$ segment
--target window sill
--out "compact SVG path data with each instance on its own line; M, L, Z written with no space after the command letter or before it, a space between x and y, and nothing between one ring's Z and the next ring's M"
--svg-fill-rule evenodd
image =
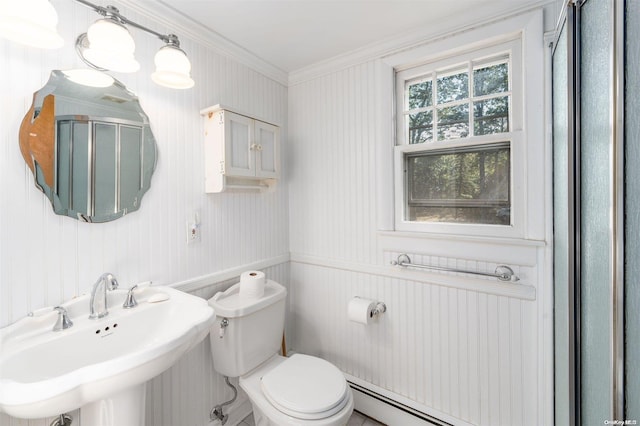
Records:
M523 266L535 266L538 262L538 250L547 246L546 241L516 238L489 237L419 232L389 231L377 231L379 246L384 252L405 253L420 253L426 255L490 262L509 265L513 264Z
M535 240L519 238L495 237L489 237L465 235L453 234L422 232L392 231L378 231L377 233L379 237L386 237L409 238L435 240L439 239L454 240L462 242L481 242L495 244L502 244L518 246L528 246L543 247L548 244L542 240Z

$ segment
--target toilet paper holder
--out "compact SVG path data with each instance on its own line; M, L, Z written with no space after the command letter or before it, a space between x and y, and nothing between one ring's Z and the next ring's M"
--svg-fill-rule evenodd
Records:
M386 312L387 308L385 303L383 302L376 302L376 305L372 312L373 317L376 318Z
M387 308L385 303L371 299L354 296L349 302L347 306L347 317L349 321L365 325L368 325L376 322L383 313L387 311Z
M375 301L375 306L372 310L371 313L371 317L373 318L377 318L388 310L387 309L385 302ZM364 299L358 296L354 296L355 299Z

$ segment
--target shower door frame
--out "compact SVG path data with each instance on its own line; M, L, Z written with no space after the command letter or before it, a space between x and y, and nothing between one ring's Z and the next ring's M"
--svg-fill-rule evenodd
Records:
M569 417L571 426L582 425L581 410L582 369L581 360L581 260L581 213L583 207L581 201L581 119L580 102L581 74L580 70L581 60L580 27L581 8L590 0L566 0L556 28L556 36L552 48L552 58L563 26L567 32L567 84L568 128L567 139L568 247L568 294L567 319L569 342L568 353ZM610 169L611 173L610 202L611 212L609 256L613 263L610 269L609 289L611 318L610 361L610 382L612 393L610 404L610 420L621 420L625 419L624 370L624 173L624 55L625 50L624 25L625 0L613 0L610 20L612 35L610 62L612 81L610 108L611 133L610 138L611 160Z

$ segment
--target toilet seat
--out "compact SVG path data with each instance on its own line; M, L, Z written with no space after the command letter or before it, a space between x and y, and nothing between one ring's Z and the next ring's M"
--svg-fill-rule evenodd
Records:
M348 401L349 387L341 371L330 363L322 359L302 354L295 354L271 370L261 377L261 389L267 400L280 412L299 419L310 420L321 419L332 416L344 408Z

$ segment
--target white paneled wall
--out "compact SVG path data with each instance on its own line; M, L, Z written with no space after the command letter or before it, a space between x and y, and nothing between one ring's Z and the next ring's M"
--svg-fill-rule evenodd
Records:
M292 317L296 324L292 344L295 350L324 357L355 378L409 400L422 411L455 424L494 425L541 425L549 419L551 393L544 358L552 337L544 329L550 311L543 301L547 299L549 284L544 279L549 270L545 263L546 243L522 242L519 247L494 242L475 251L475 244L461 239L391 237L389 232L378 233L377 206L385 192L374 164L394 159L376 158L378 143L394 145L387 135L379 135L378 110L388 110L391 121L392 105L380 105L379 91L380 79L375 59L304 80L298 79L289 87L290 223ZM521 283L523 291L507 292L492 280L488 291L486 279L454 277L450 274L437 274L438 281L428 281L434 273L410 272L417 280L401 278L404 272L389 267L390 251L396 254L404 249L397 243L403 239L407 241L406 251L424 256L413 256L414 261L492 271L496 263L509 262L525 278ZM389 309L377 323L366 327L347 320L347 303L354 295L384 301ZM540 210L531 214L546 216L541 205ZM442 254L441 247L446 245L450 255ZM452 276L451 284L441 277ZM511 260L499 258L505 252Z
M479 425L541 425L537 412L536 389L538 385L537 362L537 302L479 292L338 269L291 262L292 307L291 318L296 322L295 349L301 352L318 355L334 363L348 374L412 400L429 409L428 414L445 420L466 422ZM347 321L347 303L355 296L384 301L388 310L377 322L367 326Z
M69 0L52 0L60 19L58 28L65 40L65 47L56 51L43 51L0 40L0 94L0 181L3 189L0 210L0 326L4 326L38 308L58 304L87 291L102 272L113 272L123 288L148 279L158 284L171 284L289 253L287 185L283 181L272 194L204 194L203 129L199 110L220 102L280 124L286 147L287 88L252 69L182 36L176 28L166 28L123 7L119 10L129 18L163 33L176 32L193 65L192 74L197 86L184 92L156 86L150 79L153 68L153 56L162 43L148 34L132 29L137 46L136 55L143 68L134 75L114 75L137 94L148 116L158 145L159 157L151 188L142 201L140 210L110 223L88 224L54 214L47 199L35 188L30 171L21 157L18 144L18 126L31 104L32 94L47 83L50 70L83 66L74 51L73 42L99 15L83 6ZM186 223L196 211L201 215L201 242L186 246ZM181 395L189 383L164 387L162 399L165 410L173 410L172 401L185 402ZM23 422L0 415L0 425L21 424L44 425L45 421ZM215 379L206 394L206 406L214 402L219 385ZM207 424L203 421L188 424Z
M376 117L376 79L374 62L369 62L289 88L290 128L289 162L291 166L290 193L290 211L291 252L330 257L339 260L372 263L376 258L376 186L377 176L375 167Z

